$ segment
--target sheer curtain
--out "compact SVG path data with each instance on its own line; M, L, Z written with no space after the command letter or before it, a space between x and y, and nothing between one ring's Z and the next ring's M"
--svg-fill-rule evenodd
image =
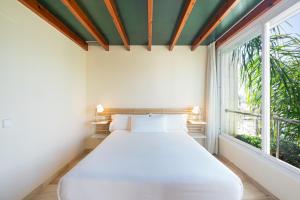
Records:
M225 112L225 109L237 110L238 102L238 70L237 63L232 61L232 51L226 50L228 51L222 51L218 52L218 67L220 70L220 95L221 103L220 112L221 118L220 123L222 133L231 134L235 133L236 127L237 115L231 113Z
M217 154L218 152L218 137L220 129L220 114L219 110L220 104L218 84L218 76L217 71L216 56L215 43L211 43L208 47L207 61L207 65L206 74L207 72L206 81L207 79L206 88L206 109L207 131L207 148L209 152L213 154Z

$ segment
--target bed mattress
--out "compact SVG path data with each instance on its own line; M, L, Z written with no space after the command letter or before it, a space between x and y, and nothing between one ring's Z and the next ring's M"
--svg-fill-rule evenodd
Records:
M115 131L108 136L99 146L88 155L64 176L60 179L58 190L58 198L61 200L168 200L239 200L242 198L243 188L241 181L235 174L210 154L207 151L185 132L179 133L130 133L126 131Z

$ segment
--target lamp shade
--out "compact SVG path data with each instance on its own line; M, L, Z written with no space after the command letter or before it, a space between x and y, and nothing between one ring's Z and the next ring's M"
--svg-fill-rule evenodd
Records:
M102 105L100 104L98 105L97 106L97 112L100 113L104 111L104 109Z
M192 113L195 114L199 114L200 110L199 106L197 105L198 106L194 106L192 110Z

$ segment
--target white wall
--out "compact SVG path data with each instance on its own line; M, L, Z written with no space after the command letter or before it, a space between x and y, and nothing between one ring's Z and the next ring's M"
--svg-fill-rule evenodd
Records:
M153 46L151 52L142 46L131 46L130 51L126 51L124 47L116 46L112 46L108 52L97 46L90 46L87 56L87 100L90 111L94 110L96 105L100 103L105 107L137 107L144 108L148 107L152 108L156 107L164 108L185 107L199 104L203 109L204 105L205 89L206 51L206 47L199 47L196 51L191 51L189 46L176 46L173 51L169 51L166 46Z
M15 0L0 0L0 7L0 123L7 118L12 120L14 127L5 129L0 126L0 199L7 200L21 199L76 155L80 152L82 140L85 135L86 109L86 52L82 51L78 46Z
M296 173L285 168L277 164L258 153L239 144L223 136L219 136L219 154L227 158L248 175L262 185L269 191L281 200L299 200L300 194L300 173Z

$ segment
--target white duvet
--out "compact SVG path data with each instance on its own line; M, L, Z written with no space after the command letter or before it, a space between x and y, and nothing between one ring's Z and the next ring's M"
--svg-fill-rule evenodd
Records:
M60 200L238 200L242 199L243 187L239 178L225 166L211 155L200 145L185 133L131 133L124 131L116 131L111 134L93 151L60 180L58 191L58 196Z

